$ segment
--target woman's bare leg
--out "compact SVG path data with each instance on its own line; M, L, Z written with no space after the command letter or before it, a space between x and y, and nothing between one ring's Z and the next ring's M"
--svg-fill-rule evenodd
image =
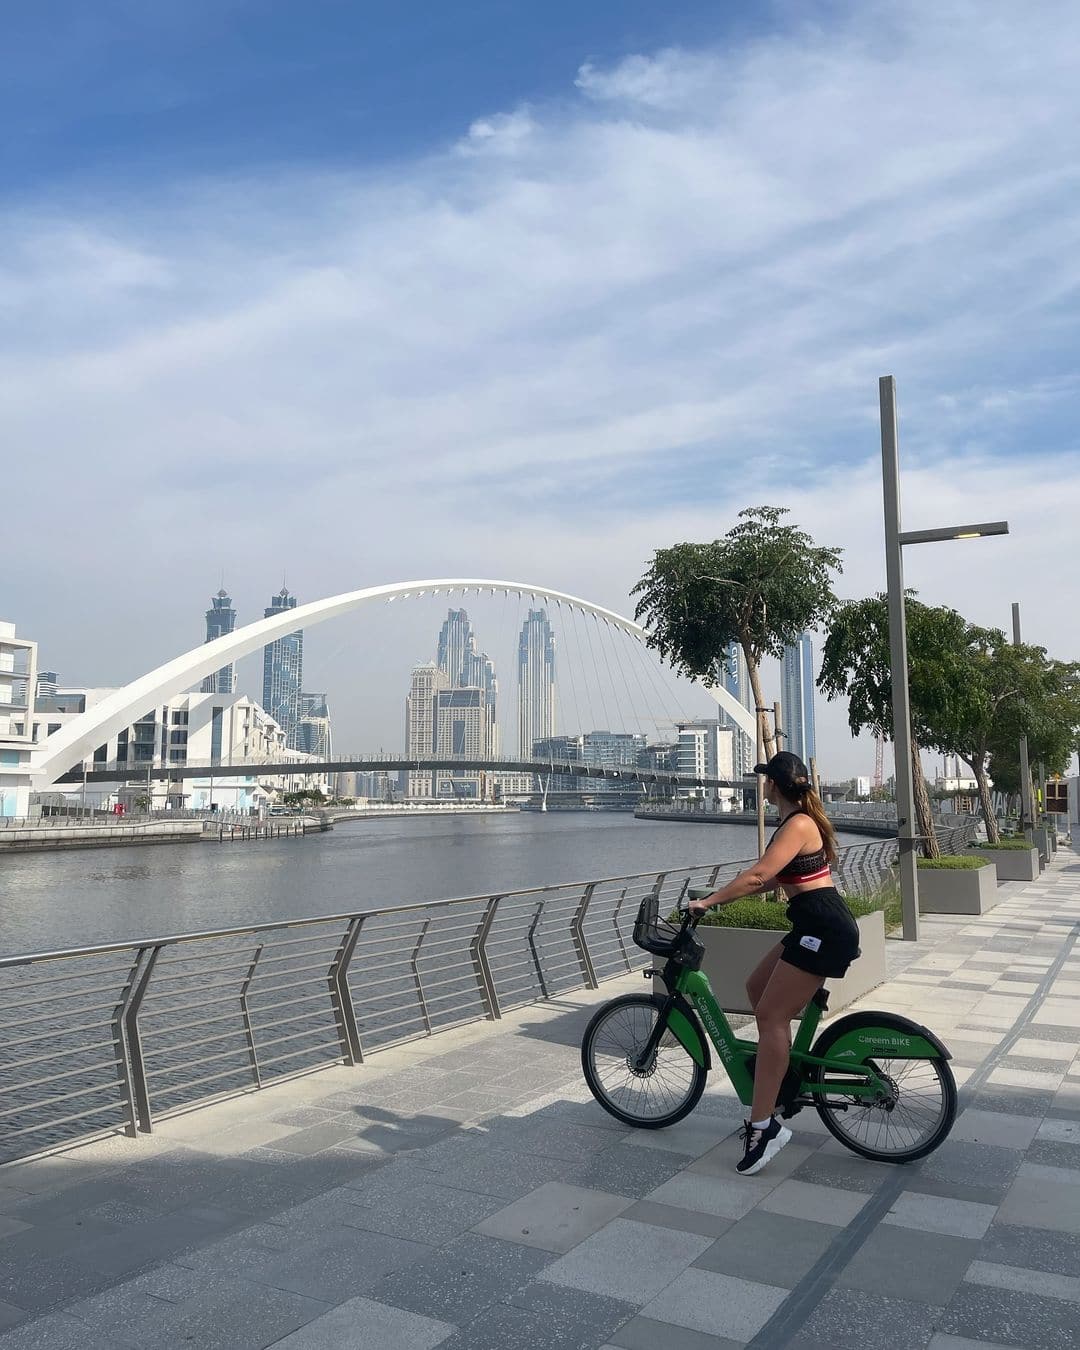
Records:
M745 987L751 1009L755 1009L759 1001L764 993L774 969L781 956L783 950L782 945L778 942L770 949L751 973L746 981Z
M776 1109L778 1092L789 1063L791 1039L790 1024L824 982L824 977L804 971L778 960L763 994L755 1004L755 1016L758 1027L758 1051L756 1060L751 1120L760 1121L768 1119Z

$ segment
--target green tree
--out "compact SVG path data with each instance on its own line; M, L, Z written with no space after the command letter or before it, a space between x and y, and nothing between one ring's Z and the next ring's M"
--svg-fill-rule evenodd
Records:
M841 570L839 549L819 547L805 531L783 521L787 508L764 506L741 510L738 524L712 543L683 543L657 550L649 567L631 593L640 596L634 615L647 628L647 642L679 671L710 686L720 683L727 647L737 641L744 654L767 757L775 752L775 738L764 713L759 668L763 656L782 657L785 646L794 643L805 630L819 626L834 610L833 575Z
M962 671L955 652L968 626L955 610L924 605L909 591L905 598L912 742L911 766L917 826L925 857L940 856L920 750L937 748L942 727L950 728L956 721L954 705L963 698ZM822 652L822 665L817 685L828 698L847 697L849 726L853 734L869 731L893 740L892 683L887 596L882 594L841 604L832 617Z
M971 628L966 650L969 695L963 716L952 732L951 744L941 747L962 757L975 775L989 839L994 843L1001 837L989 785L1008 795L1020 794L1019 740L1027 735L1030 763L1042 763L1050 774L1066 771L1080 732L1080 666L1048 658L1044 647L1011 643L1001 631Z

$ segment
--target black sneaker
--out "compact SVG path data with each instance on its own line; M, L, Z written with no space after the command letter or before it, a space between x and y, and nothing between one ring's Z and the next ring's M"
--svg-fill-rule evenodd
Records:
M793 1133L773 1117L764 1129L754 1128L750 1121L746 1121L740 1135L744 1143L744 1155L735 1168L741 1175L753 1175L762 1169L791 1139Z

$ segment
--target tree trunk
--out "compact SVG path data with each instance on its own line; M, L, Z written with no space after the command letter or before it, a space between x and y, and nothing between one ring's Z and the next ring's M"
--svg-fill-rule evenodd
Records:
M769 723L762 694L759 673L757 664L750 659L749 653L744 645L743 649L755 705L755 716L762 728L762 738L766 760L771 759L776 752L776 747L774 735Z
M936 858L941 856L940 845L937 841L930 800L918 746L912 737L911 748L913 791L918 832L922 837L922 846L923 856L927 858Z
M976 780L979 799L987 833L987 841L992 844L1000 842L1001 836L996 813L992 802L990 786L985 767L985 755L971 760L964 760L972 770Z

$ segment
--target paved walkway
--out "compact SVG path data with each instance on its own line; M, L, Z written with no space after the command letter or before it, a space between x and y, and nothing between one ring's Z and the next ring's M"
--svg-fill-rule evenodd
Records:
M330 1070L163 1123L150 1140L113 1139L0 1171L0 1350L434 1350L729 1350L730 1346L968 1350L987 1345L1063 1350L1080 1342L1080 860L1062 853L1037 884L1003 888L1004 901L980 920L929 919L918 948L892 943L894 977L865 1001L925 1019L952 1046L963 1108L950 1140L924 1162L900 1168L868 1163L843 1150L806 1110L793 1121L795 1140L759 1178L736 1177L738 1102L716 1081L693 1116L666 1132L624 1130L587 1099L576 1051L590 1008L639 978L519 1011L495 1028L485 1023L377 1055L364 1068Z

